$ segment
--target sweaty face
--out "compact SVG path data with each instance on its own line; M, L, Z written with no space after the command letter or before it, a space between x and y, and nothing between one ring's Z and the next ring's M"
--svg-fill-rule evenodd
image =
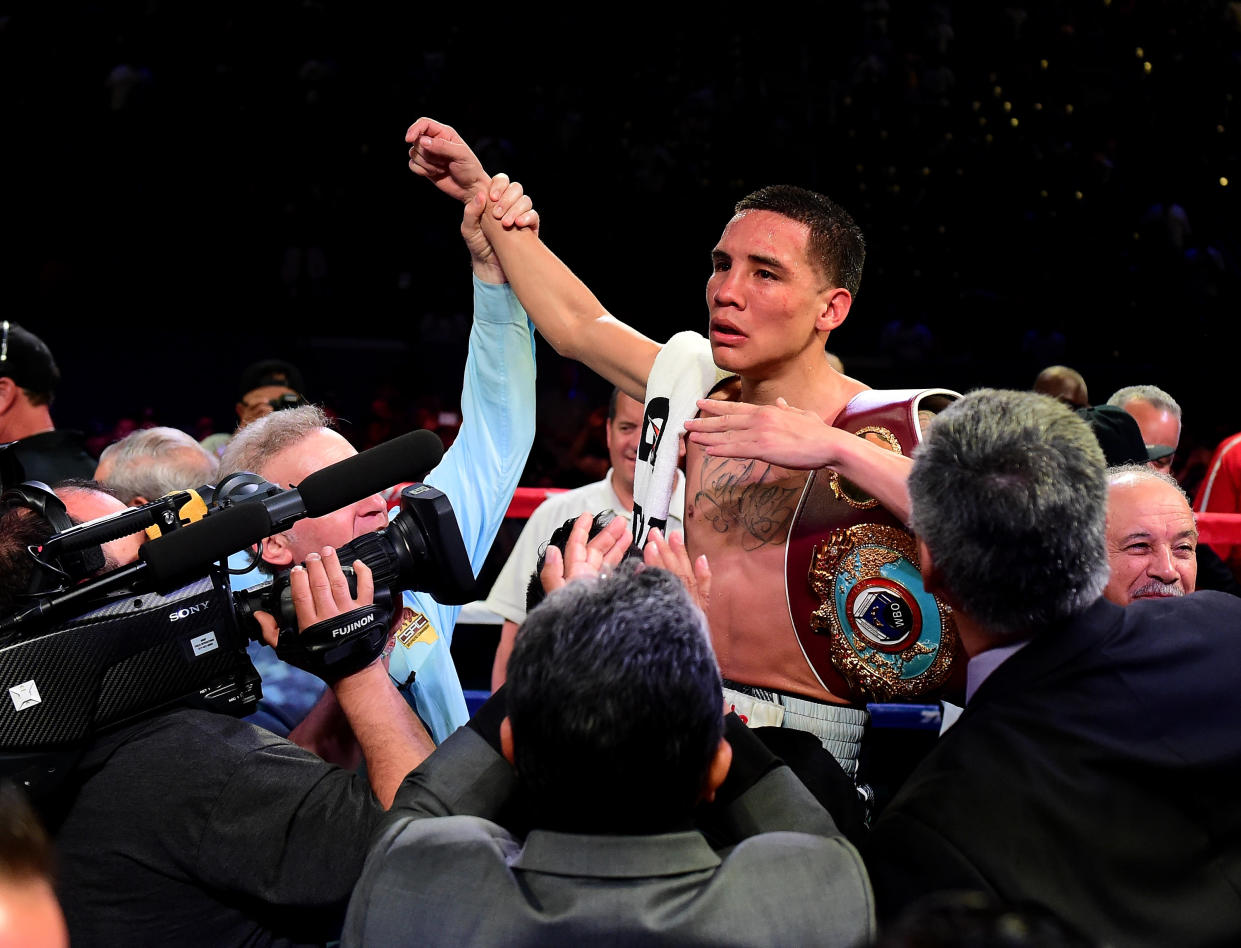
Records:
M1180 596L1194 591L1196 579L1196 556L1197 534L1191 510L1179 490L1161 481L1126 479L1110 487L1106 531L1110 576L1104 591L1105 598L1120 605L1126 605L1136 599Z
M1132 416L1138 423L1144 442L1147 446L1162 445L1174 448L1178 445L1181 425L1180 420L1171 412L1166 409L1159 408L1144 400L1136 399L1124 404L1124 410ZM1166 457L1148 462L1151 467L1166 473L1172 468L1173 454Z
M608 422L606 432L608 450L611 465L631 494L633 489L637 452L640 439L643 416L643 404L622 393L618 393L615 416Z
M286 386L276 385L270 385L251 390L235 405L239 420L240 428L272 412L271 400L290 394L297 395L295 391Z
M381 495L374 494L354 504L319 518L306 518L298 521L283 534L268 539L264 545L264 560L282 567L302 562L309 553L319 551L326 545L338 547L361 535L387 525L386 506ZM258 473L267 480L283 488L295 487L311 474L333 463L356 455L356 451L338 432L320 428L274 455Z
M715 362L722 368L751 378L774 374L792 358L813 347L821 359L824 339L820 317L826 312L830 288L823 276L807 257L808 227L772 211L749 211L731 219L712 254L713 271L707 285L710 339Z

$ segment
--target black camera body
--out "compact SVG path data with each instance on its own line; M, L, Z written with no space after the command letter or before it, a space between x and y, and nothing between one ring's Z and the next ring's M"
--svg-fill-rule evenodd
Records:
M14 777L34 793L55 786L94 734L138 719L172 705L188 705L240 716L251 713L261 696L261 681L246 652L248 641L261 638L255 611L270 611L294 648L299 645L287 570L244 591L232 592L225 568L212 564L198 577L168 592L151 581L143 563L122 567L72 589L72 603L89 608L66 621L58 621L54 597L47 597L43 611L31 610L19 621L0 624L9 635L0 644L0 776ZM338 550L342 565L361 560L373 571L377 605L407 589L424 590L443 603L465 603L474 597L475 579L451 505L443 493L422 483L402 491L402 509L386 528L356 539ZM387 641L387 627L371 627L337 636L316 652L310 669L328 680L373 661ZM197 526L180 531L190 539Z
M241 716L251 713L261 696L260 679L246 652L247 638L239 628L226 573L217 567L202 578L168 594L123 590L109 594L95 608L44 634L27 637L0 649L0 679L7 691L7 700L0 700L0 772L13 777L35 792L56 781L75 751L96 731L150 714L172 704L184 704Z

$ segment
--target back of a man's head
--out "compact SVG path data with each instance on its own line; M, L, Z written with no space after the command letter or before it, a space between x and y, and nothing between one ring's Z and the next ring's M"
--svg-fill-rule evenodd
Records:
M36 568L36 561L30 550L41 546L59 530L123 510L121 503L107 487L91 480L67 479L57 483L45 517L32 503L6 497L7 504L0 506L0 618L13 613L21 606ZM135 561L142 538L141 532L102 543L99 549L102 558L96 561L94 568L98 573ZM59 509L64 522L53 525L54 509Z
M1134 401L1144 401L1157 408L1166 410L1178 419L1181 419L1182 411L1180 405L1169 393L1154 385L1135 385L1125 387L1118 390L1109 397L1107 404L1111 406L1124 409L1127 405Z
M0 322L0 378L9 378L20 388L31 405L49 405L60 378L60 372L47 345L37 336L15 323L5 320Z
M528 580L526 590L526 614L530 612L546 598L541 579L541 574L545 564L548 550L554 546L563 555L577 517L571 517L562 522L553 532L545 543L540 546L535 566ZM588 539L594 539L617 515L609 509L597 513L592 519L588 534ZM641 562L643 552L632 543L625 555L625 561Z
M792 185L774 185L755 191L738 201L734 209L736 214L758 211L770 211L803 224L808 228L807 255L831 285L845 288L853 297L858 294L865 257L865 241L861 230L849 213L825 195Z
M567 584L531 612L518 633L507 671L507 700L517 773L538 813L538 826L564 831L602 833L652 833L685 826L698 799L723 732L721 681L702 614L693 604L680 581L664 570L620 568L609 577Z
M1088 391L1085 380L1079 372L1067 366L1053 365L1042 370L1036 378L1033 387L1034 392L1050 396L1074 408L1084 408L1089 406Z
M0 945L30 948L58 948L69 944L64 918L51 885L52 867L52 850L47 836L23 791L6 779L0 782Z
M326 415L318 406L306 405L265 415L238 431L229 442L220 460L218 475L220 479L238 471L247 471L261 475L268 460L281 451L296 444L316 430L332 427Z
M102 451L96 474L97 479L111 488L125 505L154 500L172 491L189 489L215 482L219 462L189 435L177 429L164 427L137 430Z
M1136 385L1119 389L1108 399L1108 405L1121 409L1132 417L1137 424L1146 450L1146 460L1156 469L1167 472L1171 470L1175 454L1180 442L1182 415L1181 407L1169 393L1153 385Z
M28 550L32 547L39 547L56 532L49 521L31 509L21 506L0 507L0 618L8 616L17 611L29 586L31 576L35 568L35 560Z
M1022 637L1080 611L1098 598L1109 576L1104 537L1107 501L1104 457L1088 426L1067 407L1050 398L1030 392L979 390L956 402L937 416L926 441L918 448L909 481L913 528L927 547L939 574L957 605L994 637Z

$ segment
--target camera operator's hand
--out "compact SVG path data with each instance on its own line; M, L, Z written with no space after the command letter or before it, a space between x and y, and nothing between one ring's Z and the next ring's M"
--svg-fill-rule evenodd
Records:
M300 631L349 611L372 604L374 592L372 572L361 560L354 561L353 567L357 580L357 596L350 594L348 582L333 547L324 547L322 553L312 553L307 556L305 565L294 566L290 573L290 590ZM278 645L279 629L274 617L264 611L257 611L255 616L259 623L264 641L273 648Z
M366 759L368 778L378 800L389 808L402 779L434 749L434 744L389 677L379 657L362 668L331 682L331 687ZM374 588L371 570L359 560L353 564L357 582L357 595L352 595L335 550L326 546L320 554L309 554L304 567L294 567L290 575L290 586L299 629L305 629L372 605ZM265 641L274 648L280 639L276 619L264 612L256 613Z
M322 554L309 554L305 564L290 571L290 592L295 611L297 630L281 629L273 647L283 661L310 672L332 685L340 678L355 674L376 661L388 640L390 615L387 608L374 604L372 573L361 561L356 561L357 595L353 595L334 549L325 546ZM270 626L260 623L266 641L271 645Z

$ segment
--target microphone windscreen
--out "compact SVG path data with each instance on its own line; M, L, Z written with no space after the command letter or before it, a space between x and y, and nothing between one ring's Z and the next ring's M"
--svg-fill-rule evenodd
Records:
M157 588L164 588L192 574L205 572L209 564L260 542L272 533L272 521L262 503L240 503L143 545L140 553Z
M428 430L419 430L403 435L308 475L297 487L308 517L319 517L404 482L421 480L442 459L444 448L438 436Z

